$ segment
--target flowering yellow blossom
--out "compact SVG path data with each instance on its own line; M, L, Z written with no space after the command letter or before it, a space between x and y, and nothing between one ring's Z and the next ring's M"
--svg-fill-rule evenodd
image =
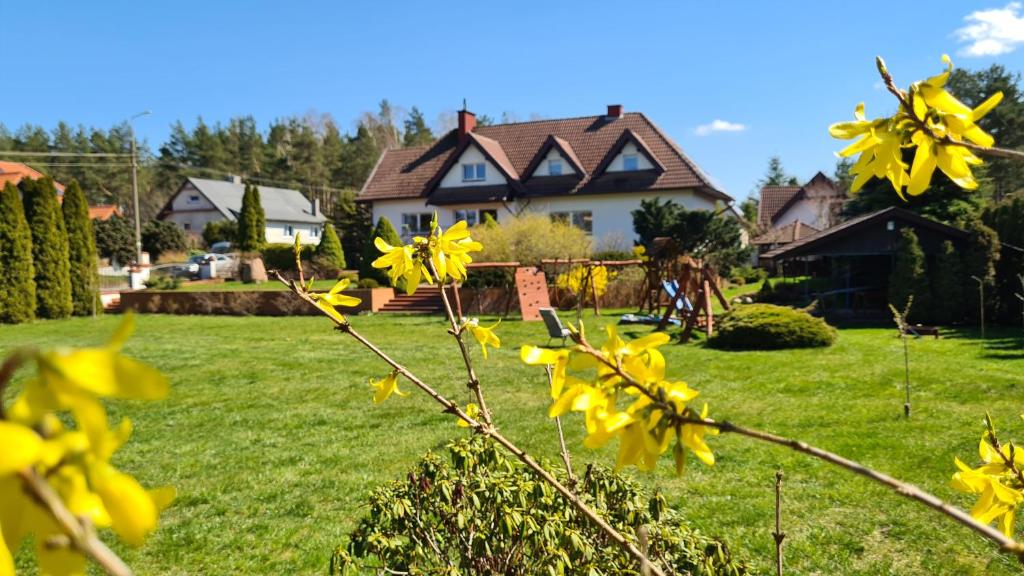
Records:
M372 262L373 267L387 270L393 286L400 280L405 281L405 289L408 294L414 293L422 279L432 284L434 280L427 262L436 270L439 281L443 282L449 277L456 281L466 280L466 265L473 261L468 253L482 250L482 244L471 239L467 223L461 220L445 231L438 225L435 213L429 237L414 237L410 245L392 246L380 238L375 238L374 245L384 254Z
M335 309L336 306L349 307L353 307L358 306L361 302L360 298L343 294L343 291L347 289L350 285L350 280L346 278L337 282L327 294L311 294L311 296L316 302L318 307L338 322L345 323L346 321L345 317Z
M937 167L961 188L976 189L978 185L969 167L983 163L971 150L959 143L968 142L978 146L991 147L995 140L975 124L1001 101L1003 94L999 91L973 110L944 89L954 65L947 55L941 59L948 66L944 72L921 82L913 83L905 94L905 105L892 117L869 120L865 119L863 102L855 108L855 121L833 124L828 131L837 139L858 139L838 154L844 157L861 154L851 171L855 176L851 189L857 192L870 178L888 179L901 197L906 193L915 196L925 192L934 172ZM903 151L907 148L916 148L911 166L903 161ZM879 59L879 69L884 71L884 63Z
M501 343L499 337L492 331L500 324L500 320L491 326L487 327L480 326L478 319L474 318L463 321L463 328L469 330L480 345L484 359L488 359L488 354L487 345L496 348L500 348Z
M986 431L982 436L979 446L979 455L984 464L976 469L972 469L958 458L954 459L958 470L952 477L952 486L959 491L981 495L970 513L973 518L986 525L998 519L1000 529L1007 537L1013 537L1016 510L1024 500L1023 487L1016 472L1006 463L1012 461L1019 471L1024 465L1024 456L1011 443L1001 446L998 452L992 444L990 432Z
M8 560L27 536L34 533L40 573L52 574L84 574L86 561L82 554L74 549L46 546L47 539L64 532L47 510L24 490L18 472L31 469L47 481L75 517L87 519L93 526L112 528L125 543L138 547L156 527L160 511L174 499L173 487L146 491L130 476L114 469L109 460L131 435L131 423L127 419L111 429L101 398L159 399L168 393L167 379L151 367L121 355L120 350L134 328L134 317L128 313L106 346L92 348L43 350L34 355L38 375L26 381L23 389L7 409L8 421L0 421L0 502L0 576L11 570ZM58 418L60 413L70 413L71 419Z
M392 246L379 237L374 239L374 246L384 254L371 263L374 268L387 269L392 285L398 285L400 280L405 282L405 289L408 294L412 294L418 286L422 277L430 278L429 272L413 245Z
M653 470L658 459L674 441L677 469L681 474L683 450L690 450L708 465L714 464L714 457L703 438L718 432L717 428L682 421L708 418L707 404L699 414L687 405L699 394L683 381L666 381L666 361L658 348L670 341L667 334L655 333L630 341L621 338L612 324L607 329L608 338L595 355L581 344L568 349L554 350L523 346L520 353L525 364L552 366L551 394L553 401L549 409L549 417L557 417L573 412L583 412L587 434L583 445L596 449L617 436L620 442L617 467L635 465L644 470ZM619 407L619 400L630 403L624 410Z
M392 393L402 397L409 395L398 390L397 380L399 373L396 369L382 380L375 382L371 379L369 382L371 387L375 392L373 399L374 404L380 404L389 398Z
M475 419L479 416L480 412L479 406L474 403L468 403L464 411L466 415L473 419ZM470 427L470 424L461 418L457 420L457 425L460 427Z
M581 298L588 296L591 290L595 290L598 296L605 294L610 279L614 279L615 273L610 271L604 266L575 266L568 271L557 276L555 282L559 289L567 290Z
M482 245L470 238L470 233L467 222L463 220L456 223L446 231L442 230L437 223L436 212L432 223L432 232L428 243L431 262L442 282L446 276L456 281L462 281L466 279L466 264L473 262L468 253L482 250Z

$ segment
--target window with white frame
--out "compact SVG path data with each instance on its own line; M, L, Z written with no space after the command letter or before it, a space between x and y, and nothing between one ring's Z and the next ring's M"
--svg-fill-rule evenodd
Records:
M189 195L187 199L187 204L192 205L199 204L200 202L200 196L198 195Z
M430 233L430 223L432 219L432 214L428 213L402 213L402 234L406 236L424 234Z
M592 221L593 219L591 211L562 211L558 212L553 212L550 214L552 221L561 222L571 225L584 231L588 234L592 234Z
M455 222L465 220L469 226L474 226L479 223L479 211L476 209L468 209L464 210L456 210L454 213Z
M290 237L294 236L294 229L292 225L286 225L284 229L284 234L286 237Z
M623 154L623 171L634 171L639 170L639 159L637 154Z
M554 176L558 176L563 174L563 164L561 159L553 159L548 161L548 171L549 175Z
M463 176L463 181L466 182L486 181L486 164L481 162L482 163L472 163L462 164Z
M495 209L480 209L479 212L479 219L481 223L486 221L487 216L490 216L493 221L496 222L498 221L498 211Z

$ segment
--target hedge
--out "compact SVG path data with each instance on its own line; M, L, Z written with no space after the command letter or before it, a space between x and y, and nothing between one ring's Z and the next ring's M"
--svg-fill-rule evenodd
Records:
M708 344L714 348L738 350L771 350L831 346L837 337L837 331L823 320L812 316L803 310L768 304L753 304L738 306L721 317L717 325L715 334L709 339Z

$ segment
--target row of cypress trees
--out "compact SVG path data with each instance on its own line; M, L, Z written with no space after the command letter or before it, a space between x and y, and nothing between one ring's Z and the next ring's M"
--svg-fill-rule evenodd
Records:
M89 315L99 312L99 282L95 241L86 199L79 185L74 180L66 187L63 204L58 202L52 179L45 177L35 180L23 180L18 188L8 182L0 192L0 323L22 323L38 318L58 319L74 315Z

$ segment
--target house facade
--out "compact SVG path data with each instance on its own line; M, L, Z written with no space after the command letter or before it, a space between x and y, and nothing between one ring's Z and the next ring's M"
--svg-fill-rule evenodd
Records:
M839 223L841 209L847 197L845 192L832 180L819 171L815 176L801 186L766 186L760 191L759 214L759 225L763 233L781 229L797 222L816 230L825 230Z
M634 239L631 211L639 208L641 201L655 198L670 199L688 209L725 209L733 199L718 188L654 123L641 113L626 113L618 106L609 106L605 115L482 126L477 126L474 114L460 110L458 127L428 146L385 150L356 200L371 204L374 221L386 216L405 238L426 232L435 211L442 227L464 219L472 225L483 221L488 214L497 221L532 211L565 221L586 231L598 244L606 239L620 239L628 243Z
M237 221L241 208L245 186L237 176L229 180L214 180L195 178L188 178L170 199L158 215L159 219L173 222L193 237L201 237L204 227L211 222L226 220ZM317 200L309 201L297 190L258 186L260 201L266 217L265 237L268 243L294 243L296 234L301 234L300 240L304 244L319 244L325 219Z

